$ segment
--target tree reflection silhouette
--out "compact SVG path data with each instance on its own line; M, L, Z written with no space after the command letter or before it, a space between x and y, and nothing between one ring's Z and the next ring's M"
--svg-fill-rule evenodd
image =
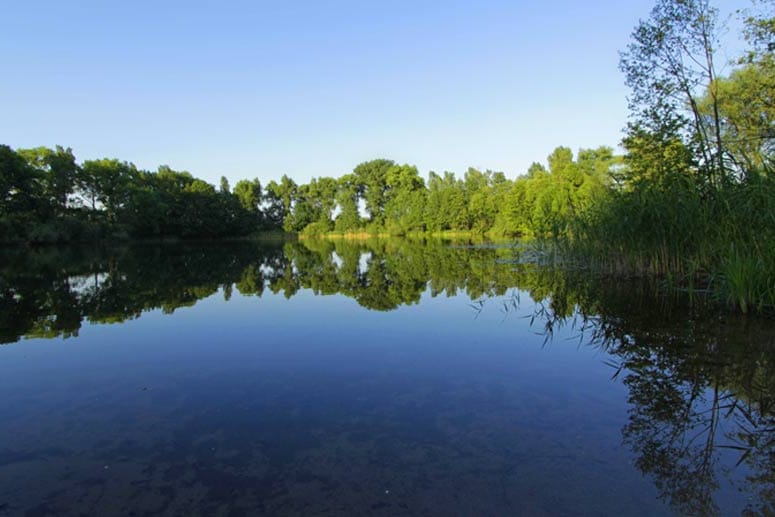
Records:
M622 428L623 442L635 453L637 467L652 478L661 496L680 514L713 515L721 513L713 497L720 485L720 476L725 476L751 496L745 514L775 514L775 354L775 328L770 320L737 317L720 312L711 304L695 299L693 304L671 297L655 295L653 286L638 284L612 286L598 278L555 270L533 270L529 281L519 286L536 295L549 301L536 305L535 320L541 324L550 339L559 326L572 321L585 332L584 341L609 355L608 362L628 390L628 421Z
M4 250L0 256L0 343L10 343L26 337L76 336L83 322L118 323L158 308L167 314L221 291L227 301L235 290L244 296L262 297L267 291L290 298L304 288L320 295L339 294L353 299L366 309L384 311L419 303L424 292L433 297L466 293L476 311L490 310L497 300L500 310L510 311L519 305L533 308L532 323L542 329L549 340L559 327L573 325L583 343L603 350L616 378L628 388L628 420L622 427L623 442L635 455L637 468L652 478L662 497L679 513L710 515L720 511L713 499L723 475L752 495L748 513L775 514L775 328L770 320L741 318L718 312L712 304L657 294L656 286L639 282L613 284L591 274L521 264L515 257L520 250L508 247L452 246L440 240L416 241L406 240L336 241L320 240L279 244L250 242L213 245L156 245L92 249L70 248L44 248L29 250Z

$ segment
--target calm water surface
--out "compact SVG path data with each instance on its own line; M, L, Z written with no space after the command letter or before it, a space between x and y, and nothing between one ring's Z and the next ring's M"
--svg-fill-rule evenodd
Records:
M368 242L148 246L111 249L49 249L0 253L0 399L0 515L167 515L742 515L775 512L775 328L771 322L717 313L705 303L656 296L648 285L608 284L599 278L526 264L517 246L462 246L439 242L378 241Z

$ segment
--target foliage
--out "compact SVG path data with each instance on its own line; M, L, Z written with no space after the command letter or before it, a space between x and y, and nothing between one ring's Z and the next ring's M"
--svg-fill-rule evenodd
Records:
M698 165L697 171L703 180L713 184L725 173L718 102L714 86L716 78L715 61L720 30L717 21L717 10L711 6L708 0L657 0L648 18L639 22L632 34L632 41L621 57L620 65L631 91L629 102L632 113L629 133L649 133L658 136L658 140L668 142L679 138L692 149ZM699 107L699 98L706 93L709 95L709 109L705 115Z
M752 47L728 77L716 77L713 62L716 47L715 10L705 1L658 0L650 18L635 29L632 43L622 58L622 68L632 89L633 119L623 143L627 151L623 169L612 177L614 183L596 202L572 221L563 243L568 254L615 273L656 275L681 288L711 290L722 300L744 312L772 310L775 306L775 265L771 251L775 242L775 183L772 172L775 117L772 57L774 36L772 15L749 16L746 20L746 35Z
M86 241L105 239L178 237L183 238L216 238L240 236L270 226L261 210L261 187L257 180L238 182L234 193L230 192L228 181L222 181L220 190L185 171L176 171L164 165L155 172L140 170L132 163L108 158L86 161L79 165L70 149L41 147L15 151L6 145L0 147L0 243L44 243Z

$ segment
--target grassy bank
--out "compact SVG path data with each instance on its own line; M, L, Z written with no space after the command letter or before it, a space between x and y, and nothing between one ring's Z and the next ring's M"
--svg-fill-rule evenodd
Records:
M571 223L567 236L560 240L560 246L566 255L610 274L633 276L652 276L665 279L669 285L684 289L709 291L720 300L744 312L761 312L775 309L775 182L770 175L756 175L744 181L706 190L699 189L691 180L677 178L670 184L611 192Z

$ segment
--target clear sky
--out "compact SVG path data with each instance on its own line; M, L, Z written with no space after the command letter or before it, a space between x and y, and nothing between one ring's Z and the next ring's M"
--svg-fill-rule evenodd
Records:
M653 0L433 1L145 1L68 1L5 0L0 19L0 142L14 147L71 146L80 160L113 156L152 170L165 163L216 184L222 174L231 180L258 177L263 182L287 174L300 183L321 175L340 176L364 160L381 157L417 165L424 176L430 170L463 172L468 166L504 171L510 178L524 172L532 161L542 161L559 144L574 149L618 144L626 121L626 90L618 66L618 51L626 47L632 27L649 13ZM746 6L746 1L728 1L727 6Z

